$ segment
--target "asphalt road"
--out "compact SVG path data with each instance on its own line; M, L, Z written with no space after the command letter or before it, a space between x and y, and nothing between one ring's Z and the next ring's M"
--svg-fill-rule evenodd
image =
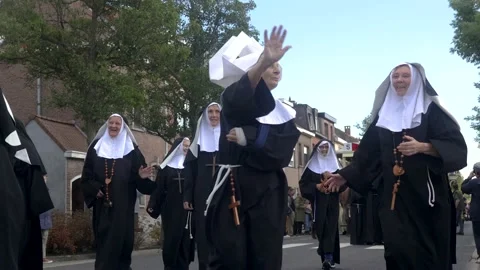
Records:
M316 252L317 241L308 236L299 236L295 237L285 238L283 248L283 270L306 270L321 269L321 261ZM383 254L383 246L353 246L349 244L349 238L341 235L341 264L337 265L336 269L347 270L380 270L385 269ZM454 266L454 270L480 270L480 265L470 261L472 254L475 250L470 223L465 223L465 236L457 236L457 256L458 264ZM132 267L133 270L163 270L163 265L161 255L159 250L149 250L134 253ZM51 268L55 270L93 270L93 260L83 260L77 261L55 262L44 266L45 270ZM196 262L190 265L190 269L194 270L198 269Z

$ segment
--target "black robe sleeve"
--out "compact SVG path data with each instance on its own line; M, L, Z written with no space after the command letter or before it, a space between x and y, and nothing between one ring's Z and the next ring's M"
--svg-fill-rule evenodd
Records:
M430 169L438 174L452 172L460 170L467 166L467 153L468 151L466 143L463 136L455 122L434 103L432 103L430 111L428 115L428 135L429 141L440 155L440 158L431 156L427 156Z
M148 178L144 179L140 178L139 171L140 167L147 167L144 156L143 155L137 146L136 146L134 150L132 164L131 178L135 179L137 189L140 193L150 195L155 191L156 187L156 183Z
M197 173L197 163L198 159L195 158L191 152L188 152L186 159L184 163L184 187L183 200L184 202L193 203L193 192L194 192Z
M32 212L36 217L43 213L54 208L54 206L49 193L48 188L44 180L43 176L44 174L41 168L31 167L31 173L32 181L30 189L30 208Z
M316 187L317 181L316 183L313 179L313 172L308 168L306 168L300 179L299 184L300 191L303 197L310 201L312 205L315 200L315 194L317 190Z
M379 141L379 137L376 125L376 119L369 127L360 141L358 149L355 152L351 162L348 166L342 169L338 172L347 182L347 186L361 194L367 194L371 184L370 170L382 161L379 159L381 158Z
M167 174L165 169L161 169L158 173L156 177L156 189L150 197L150 199L147 207L148 213L152 218L156 219L160 216L162 207L166 197L167 189Z
M104 183L95 180L94 167L94 158L96 155L95 149L93 148L94 142L88 151L86 156L82 173L81 184L82 190L84 197L85 203L89 209L94 205L97 198L97 194L101 189Z
M247 73L241 79L225 89L221 97L222 103L222 114L226 119L228 123L232 127L239 127L245 125L251 124L252 119L266 115L275 108L275 101L270 91L262 78L255 89L252 88Z
M292 156L293 150L297 142L300 135L300 131L296 127L293 119L281 125L272 126L268 125L260 124L258 128L253 126L242 126L247 141L246 150L251 153L247 161L249 165L261 170L267 170L269 171L281 169L288 166Z

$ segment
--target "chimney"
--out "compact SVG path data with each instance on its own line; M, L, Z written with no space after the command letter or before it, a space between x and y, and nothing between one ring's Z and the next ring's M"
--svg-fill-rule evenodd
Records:
M351 136L351 127L349 126L345 126L344 128L344 132L348 135Z

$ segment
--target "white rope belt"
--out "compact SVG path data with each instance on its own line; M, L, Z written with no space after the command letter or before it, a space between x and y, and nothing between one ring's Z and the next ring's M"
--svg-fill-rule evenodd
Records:
M209 206L215 194L218 190L223 184L228 177L230 173L232 168L239 167L241 167L241 165L231 165L225 164L227 165L221 164L217 164L220 168L216 178L215 184L212 191L211 192L207 199L206 204L206 208L204 212L205 217L206 216L208 211ZM227 170L223 177L222 176L222 171Z
M187 216L186 224L185 229L189 229L190 239L193 239L192 230L191 222L192 218L192 211L188 211Z

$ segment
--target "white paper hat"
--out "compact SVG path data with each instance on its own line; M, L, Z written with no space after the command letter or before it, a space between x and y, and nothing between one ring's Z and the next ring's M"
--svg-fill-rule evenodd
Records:
M263 51L263 46L258 43L258 41L250 37L243 32L242 32L237 36L232 36L228 41L209 61L209 72L210 80L214 83L225 88L237 81L257 62L259 57Z

